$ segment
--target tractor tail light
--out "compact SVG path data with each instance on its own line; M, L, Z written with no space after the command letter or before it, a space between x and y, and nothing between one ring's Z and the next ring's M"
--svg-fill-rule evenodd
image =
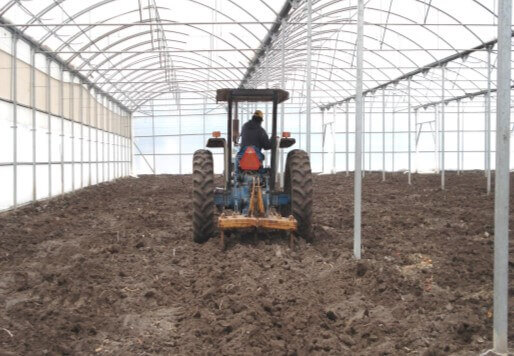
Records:
M219 138L221 136L221 132L219 131L216 131L212 132L212 137L217 138Z
M289 138L291 137L291 133L289 132L283 132L282 135L283 138Z

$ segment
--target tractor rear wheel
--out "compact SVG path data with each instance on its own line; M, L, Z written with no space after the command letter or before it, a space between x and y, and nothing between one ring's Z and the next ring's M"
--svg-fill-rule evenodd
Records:
M287 216L293 215L298 223L297 233L308 241L312 241L313 234L312 229L313 182L311 173L310 160L308 154L302 150L296 149L289 152L287 157L284 181L284 193L288 194L291 202L282 209L282 216Z
M214 185L213 162L212 152L202 149L195 152L193 158L193 240L197 243L204 243L214 234L214 212L215 208L214 199Z

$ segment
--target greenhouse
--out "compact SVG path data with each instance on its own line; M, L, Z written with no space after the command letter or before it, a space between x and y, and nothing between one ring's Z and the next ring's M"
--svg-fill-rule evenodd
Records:
M0 222L0 355L137 354L334 354L506 355L513 351L514 296L511 279L514 265L510 218L512 108L512 0L59 0L0 0Z

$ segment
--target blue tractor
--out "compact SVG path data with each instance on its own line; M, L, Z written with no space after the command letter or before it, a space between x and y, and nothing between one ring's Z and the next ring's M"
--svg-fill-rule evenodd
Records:
M193 240L198 243L206 242L216 231L215 212L216 206L221 213L217 221L218 228L220 232L220 244L224 250L227 236L234 231L255 231L266 230L283 231L289 236L291 248L294 244L295 234L311 241L312 235L312 180L309 156L305 151L297 149L289 151L286 161L283 187L279 187L277 170L278 148L288 148L295 144L295 140L286 132L279 141L277 134L277 106L289 98L289 92L278 89L219 89L217 93L217 102L228 102L227 137L223 139L218 131L207 142L207 148L224 148L224 187L218 189L214 187L213 158L211 151L206 149L197 150L193 157ZM272 102L272 147L269 167L265 167L262 153L254 146L240 148L238 152L233 152L233 144L237 147L239 138L239 120L237 116L237 105L242 102Z

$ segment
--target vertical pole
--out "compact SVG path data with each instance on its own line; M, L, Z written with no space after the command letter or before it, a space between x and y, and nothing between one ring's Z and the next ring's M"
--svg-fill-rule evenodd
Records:
M386 176L385 172L386 168L385 147L385 125L386 119L385 121L386 113L386 107L385 90L385 86L382 90L382 181L386 181Z
M491 191L491 166L490 162L491 158L491 147L490 143L491 139L491 125L490 121L491 105L491 77L492 73L491 56L491 52L492 48L488 47L487 52L487 91L485 98L486 103L485 108L485 153L485 168L487 180L487 186L486 188L488 196Z
M272 146L271 163L271 174L270 189L272 192L275 191L276 181L277 156L277 148L278 141L274 138L277 137L277 128L278 100L278 96L275 94L273 94L272 111L272 126L271 130L272 134L272 142L273 148Z
M153 170L153 174L156 175L156 158L155 137L155 127L154 118L155 114L154 109L154 102L153 98L150 102L151 108L151 115L152 139L152 154ZM179 161L181 160L181 156L179 154ZM180 117L178 119L180 122ZM180 134L179 136L179 141L180 139Z
M226 146L227 148L225 160L225 189L229 189L231 183L232 157L232 126L233 104L233 100L230 94L228 96L228 107L227 130L227 141Z
M497 98L496 151L495 197L494 262L494 316L493 337L494 351L499 354L508 354L508 304L509 272L509 206L510 144L511 76L511 36L512 14L512 0L500 0L499 5L498 41Z
M362 177L366 177L366 110L366 97L363 93L362 98L362 167Z
M334 174L337 172L336 165L336 136L335 132L336 118L336 107L334 104L333 118L333 122L331 126L331 130L333 146L332 166L332 170L331 173Z
M112 133L111 135L112 129L112 116L110 110L111 106L109 101L107 101L104 110L105 115L105 119L104 139L104 147L106 148L107 154L104 154L104 161L105 161L104 165L107 165L107 178L103 177L105 181L109 181L111 178L111 155ZM105 139L106 134L108 139Z
M371 174L372 170L372 131L373 133L372 124L373 111L374 97L374 93L373 96L370 101L369 110L368 129L369 129L368 138L369 136L368 145L368 169Z
M32 200L36 202L37 196L37 164L36 166L37 158L37 152L36 148L37 140L36 110L36 99L35 72L35 48L31 47L30 59L31 69L30 79L31 85L31 100L32 122L32 169L33 183Z
M412 179L411 174L412 170L411 163L412 162L411 157L412 146L411 143L411 138L412 134L411 129L411 113L412 109L411 104L411 77L409 77L408 80L408 95L407 93L408 99L408 184L411 185L412 183Z
M311 155L311 95L312 65L311 61L312 51L312 0L307 0L307 47L306 80L306 149L309 156Z
M441 88L442 88L441 95L441 189L445 191L445 104L446 106L445 99L445 67L444 64L441 68L441 77L442 81Z
M91 97L91 91L88 85L88 96L87 100L88 102L89 122L88 129L89 133L88 134L88 154L89 164L88 181L88 185L92 185L92 161L91 156L92 150L91 133L93 124L93 120L96 124L97 120L96 113L96 108L93 114L92 110L93 112Z
M416 161L414 172L418 173L419 167L418 163L419 161L419 149L418 145L419 141L418 130L418 110L417 108L414 112L415 124L414 123L415 133L414 131L415 137L414 135L415 143L415 163ZM421 129L420 128L420 132L419 135L421 133Z
M133 118L131 113L128 113L129 133L130 148L129 152L130 156L130 174L135 174L134 171L134 159L133 150L134 146L133 141L134 141L133 124Z
M203 104L202 121L202 125L203 139L203 143L205 146L207 141L206 130L206 106L207 98L208 97L204 96L203 100Z
M325 117L325 111L323 110L321 110L322 120L322 136L323 134L322 141L322 165L321 172L324 173L325 169L325 146L326 136Z
M357 78L356 89L356 114L355 161L354 188L354 256L357 260L361 258L361 205L362 183L361 169L362 141L363 100L363 60L364 6L364 0L358 0L358 13L357 36Z
M281 37L281 88L285 90L285 34L287 23L287 19L282 19L282 26L280 35ZM283 187L284 173L284 150L280 148L280 186ZM282 132L285 131L285 104L283 101L281 104L281 118L280 127Z
M392 93L392 123L391 144L391 150L392 154L391 157L391 165L392 163L391 169L394 174L395 170L395 100L396 96L395 95L396 91L394 90Z
M349 176L349 100L347 100L346 103L346 128L345 132L346 138L345 137L346 151L346 176Z
M465 131L465 126L464 115L464 111L461 109L462 110L460 114L461 120L461 162L460 167L461 165L461 169L464 173L465 168L464 163L464 151ZM460 106L460 101L459 103L459 108Z
M100 116L98 112L99 108L102 112L102 121L104 117L102 107L99 105L97 92L95 90L95 112L97 119L97 126L95 131L96 135L96 143L95 141L96 149L96 184L100 183L99 182L99 150L99 133L100 129L103 125L103 121L102 123L99 122ZM103 170L103 163L102 165L102 172ZM103 148L102 150L102 155L103 153ZM103 132L102 130L102 134L103 136Z
M48 193L48 197L52 197L52 135L51 124L52 120L51 119L51 84L50 86L51 80L51 59L47 56L47 76L46 80L47 94L46 92L47 105L48 133L48 189L49 187Z
M461 167L460 163L461 163L460 157L461 153L460 149L461 141L460 143L461 136L461 132L460 105L460 100L457 100L457 174L460 175L461 171Z
M435 105L434 108L435 122L434 120L435 126L435 147L436 167L436 173L440 174L440 139L439 118L439 109L437 105Z
M84 154L83 145L83 138L84 118L84 114L83 114L85 109L83 105L83 86L82 81L80 81L79 100L79 109L80 131L80 188L84 187L83 186L83 173L84 157L83 152Z
M182 138L183 140L182 133L182 108L181 104L180 93L177 93L178 99L179 119L178 125L179 133L179 174L182 174ZM156 174L157 170L155 166L154 167L154 174Z
M74 97L75 80L73 76L71 76L70 81L70 88L69 93L70 97L69 116L71 127L71 169L72 191L76 190L75 189L75 123L79 118L74 118L75 110L75 95ZM80 111L80 106L78 106L78 107Z
M12 127L13 141L13 207L16 208L17 206L17 183L18 164L17 141L18 137L17 132L17 111L18 107L17 96L17 45L18 39L16 34L13 34L11 45L12 45L12 55L11 88L12 92L13 114L13 123Z
M59 67L60 76L59 85L59 110L61 125L60 144L61 144L60 154L61 180L61 196L65 191L65 184L64 153L65 138L64 131L64 66Z

